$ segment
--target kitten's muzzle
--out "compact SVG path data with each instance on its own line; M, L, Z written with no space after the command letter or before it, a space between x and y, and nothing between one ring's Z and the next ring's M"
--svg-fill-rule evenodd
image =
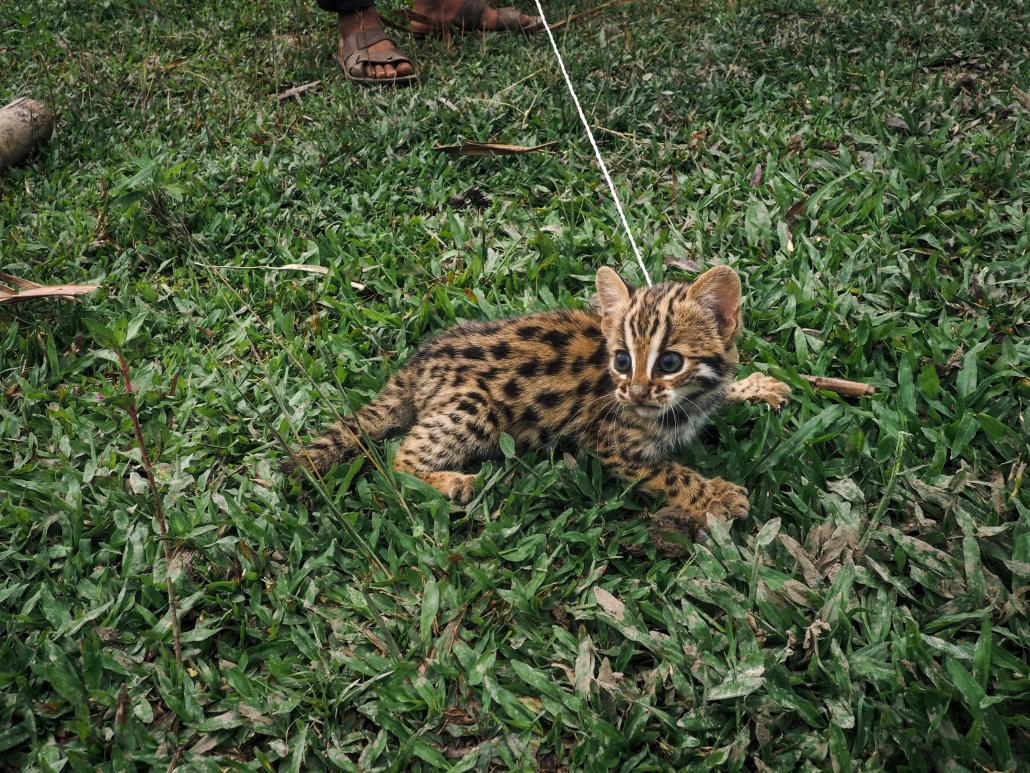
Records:
M627 387L620 387L616 393L618 398L636 411L643 414L660 411L663 403L653 395L650 386L645 384L631 384Z
M644 384L631 384L628 388L627 393L630 400L636 403L643 403L648 402L648 398L650 394L650 388Z

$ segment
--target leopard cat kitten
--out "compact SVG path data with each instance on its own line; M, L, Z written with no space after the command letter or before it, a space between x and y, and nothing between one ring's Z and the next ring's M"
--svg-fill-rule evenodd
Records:
M423 345L406 365L390 379L374 401L333 426L287 462L287 470L309 464L318 474L359 451L361 433L375 440L408 430L393 459L394 469L415 475L459 503L470 501L476 476L459 470L466 462L495 455L500 433L508 432L521 447L541 447L562 439L590 448L613 473L667 499L670 507L678 509L692 528L701 528L709 515L719 519L747 514L747 490L720 478L706 478L668 457L697 433L711 412L727 401L762 401L779 408L790 389L761 373L732 384L736 360L735 339L741 328L741 283L732 268L718 265L690 283L667 282L635 291L608 267L596 273L596 311L559 310L495 322L460 324Z

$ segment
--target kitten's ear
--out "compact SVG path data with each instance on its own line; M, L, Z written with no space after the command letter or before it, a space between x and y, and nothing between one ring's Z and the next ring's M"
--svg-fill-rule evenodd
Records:
M596 273L596 299L602 316L607 316L618 313L628 305L632 290L618 275L615 271L608 267L601 267Z
M735 271L728 266L720 265L709 270L696 279L689 289L687 297L707 309L715 315L721 336L728 343L741 332L742 325L741 302L741 283Z

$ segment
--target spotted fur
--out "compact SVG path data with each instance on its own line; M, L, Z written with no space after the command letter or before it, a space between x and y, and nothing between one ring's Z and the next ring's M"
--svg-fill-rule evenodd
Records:
M562 439L590 448L610 471L668 499L668 504L684 512L696 529L704 525L708 515L720 518L744 515L748 508L746 489L718 478L708 479L668 457L695 435L711 413L727 399L754 399L755 389L729 390L736 364L735 338L741 326L739 278L726 266L711 269L691 284L670 282L635 291L607 267L597 272L596 311L559 310L497 322L460 324L427 343L387 383L375 401L330 428L286 464L292 468L309 463L318 474L357 452L361 435L376 440L408 430L393 459L393 468L415 475L455 500L466 503L473 495L475 475L459 471L465 463L496 454L499 435L507 431L521 447L543 447Z

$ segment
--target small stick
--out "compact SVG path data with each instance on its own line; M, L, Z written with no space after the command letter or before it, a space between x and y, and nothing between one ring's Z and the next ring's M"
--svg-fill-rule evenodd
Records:
M507 86L499 91L494 95L494 99L496 99L511 89L531 79L546 69L545 67L542 67L523 78Z
M319 88L321 84L321 80L317 80L292 87L278 94L277 98L280 103L293 97L298 97L307 92Z
M832 391L846 396L857 397L874 394L876 390L873 385L841 379L828 377L805 375L799 376L812 384L814 388Z
M8 274L0 271L0 304L24 301L34 298L47 297L57 297L73 301L75 296L91 292L98 289L99 285L58 285L46 286Z
M550 25L552 30L557 29L575 20L584 18L600 12L608 8L628 3L631 0L611 0L591 9L570 15L564 19Z
M127 364L123 356L118 353L121 372L129 400L127 408L132 422L146 475L154 503L154 507L163 544L166 562L166 587L169 600L174 653L177 665L182 668L182 653L177 606L177 599L170 574L172 558L170 546L167 537L167 528L165 516L148 452L147 452L139 421L134 392L131 382Z
M176 769L178 762L182 752L182 748L177 746L174 751L167 769L167 773L170 773Z

